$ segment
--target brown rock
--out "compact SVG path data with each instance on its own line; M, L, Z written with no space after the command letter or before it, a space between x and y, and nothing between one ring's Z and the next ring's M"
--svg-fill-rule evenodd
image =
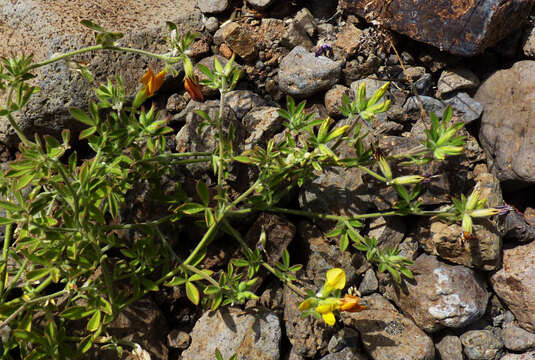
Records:
M343 10L386 24L389 28L415 39L432 45L444 51L465 56L470 56L480 53L522 25L533 5L533 1L527 0L512 0L501 2L496 0L474 1L449 0L417 1L394 0L387 2L383 0L341 0L340 5Z
M509 69L497 71L482 84L475 95L475 99L483 105L485 110L482 117L479 135L483 147L489 156L489 166L498 178L506 186L512 185L513 182L530 183L535 183L535 122L535 61L521 61L516 63Z
M324 100L325 106L328 112L330 117L338 118L342 116L340 108L343 104L343 96L346 95L351 101L353 97L353 93L348 87L341 85L337 84L327 91L325 95Z
M436 257L425 255L418 257L411 268L414 275L414 281L406 281L400 285L394 284L387 288L387 296L393 300L404 313L412 318L419 327L428 332L434 332L443 327L459 328L465 326L481 317L485 312L488 299L488 294L482 281L476 277L473 271L462 266L452 266L438 261Z
M233 23L234 25L227 27L223 38L226 44L238 55L245 60L248 61L254 60L257 54L256 44L251 35L252 30L241 24Z
M442 338L435 346L440 355L440 360L463 360L462 350L462 344L459 338L456 336L447 335Z
M348 56L354 55L360 43L361 35L362 37L363 32L352 24L348 22L343 26L341 30L337 35L335 45L340 48L344 50Z
M491 283L496 294L504 301L515 316L521 327L529 331L535 331L535 241L526 245L520 246L504 251L503 260L503 267L491 277Z
M401 360L405 359L418 360L430 360L435 358L434 346L432 340L409 319L398 312L393 305L388 302L385 298L377 294L361 299L367 304L367 309L358 313L343 313L342 318L345 325L357 329L361 335L362 341L365 349L374 360Z
M219 48L219 51L221 55L228 59L230 59L232 56L233 52L230 48L226 43L222 43Z

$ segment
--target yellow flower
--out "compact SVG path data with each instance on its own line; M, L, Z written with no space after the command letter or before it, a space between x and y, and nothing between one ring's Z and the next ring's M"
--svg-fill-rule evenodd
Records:
M314 299L309 298L300 303L298 309L299 311L303 311L307 310L312 307L313 303L315 302Z
M334 301L330 300L324 301L321 302L319 306L317 306L315 310L322 315L323 320L324 320L327 325L332 326L335 324L336 320L334 315L334 311L338 309L340 305L339 304L339 299L335 299L333 298Z
M163 83L166 73L164 70L160 71L156 76L151 69L147 69L149 70L144 74L140 80L144 85L145 92L147 97L151 97L159 90Z
M342 290L345 286L346 278L346 274L342 269L338 268L333 268L328 271L326 275L326 281L323 288L322 292L322 296L326 296L330 294L334 290Z

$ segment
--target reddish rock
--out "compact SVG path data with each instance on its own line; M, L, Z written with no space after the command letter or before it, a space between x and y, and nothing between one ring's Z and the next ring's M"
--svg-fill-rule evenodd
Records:
M491 277L491 282L495 292L507 305L515 316L520 326L529 331L535 331L535 241L526 245L517 247L504 251L503 260L503 267Z
M533 0L486 0L482 1L450 0L415 1L397 0L341 0L340 5L342 9L366 18L371 21L373 20L384 23L389 28L412 38L432 45L450 53L467 56L472 56L481 52L521 26L524 19L528 16L533 5Z

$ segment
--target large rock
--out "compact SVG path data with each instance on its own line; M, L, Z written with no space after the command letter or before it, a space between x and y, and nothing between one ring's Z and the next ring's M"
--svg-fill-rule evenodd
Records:
M477 91L475 99L483 105L485 110L482 118L479 136L483 147L489 156L490 166L501 181L510 182L535 183L535 61L521 61L516 63L509 69L498 71L486 80Z
M423 330L430 332L436 331L444 327L461 328L480 318L485 312L489 295L486 290L483 281L477 278L473 271L462 266L452 266L438 261L435 257L424 254L418 257L411 268L414 275L414 281L407 281L400 285L395 285L387 287L387 294L405 314L409 315Z
M448 0L418 1L393 0L386 2L382 0L340 0L340 6L347 11L374 20L382 22L392 29L416 40L430 44L442 50L455 54L470 56L480 53L522 25L524 19L528 16L533 5L533 0L509 0L505 1L495 0L474 1Z
M297 46L285 57L281 60L279 72L279 85L282 91L293 96L306 97L329 88L338 82L340 76L342 63L334 61L324 56L320 56L316 57L313 53L308 52L304 47Z
M367 305L367 310L357 313L343 313L342 317L345 325L356 329L360 332L364 347L374 360L431 360L435 358L435 352L432 340L408 318L399 313L391 303L380 295L376 294L362 299Z
M526 245L513 248L504 251L503 260L503 267L491 277L491 281L493 288L496 293L505 303L514 314L520 326L529 331L535 331L535 241Z
M490 330L471 330L461 335L460 339L464 347L464 353L469 360L497 360L501 358L503 346L502 341Z
M189 348L182 353L182 360L215 359L215 350L219 349L224 359L228 359L236 353L238 359L280 360L280 350L281 330L279 318L273 313L261 310L247 312L234 308L224 308L215 312L207 312L196 323L191 334L192 342Z
M118 1L101 1L96 7L93 2L82 0L59 0L55 1L31 0L0 2L0 53L4 56L10 54L33 53L35 61L46 60L56 53L61 53L95 44L94 32L80 24L80 19L91 19L110 30L125 32L125 37L118 42L124 46L130 46L162 53L167 51L165 43L160 40L167 31L165 21L176 21L182 31L198 31L202 29L201 14L198 10L194 10L194 2L184 0L174 1L156 0L149 3L122 0ZM93 86L78 74L69 71L64 61L40 68L34 72L38 77L32 81L43 90L34 96L18 121L24 132L32 137L34 132L56 134L65 128L80 130L80 124L74 120L68 111L69 107L86 108L88 100L94 96ZM162 69L162 63L144 56L106 51L76 56L72 59L86 62L99 83L120 74L127 94L132 94L140 85L139 80L149 66L154 70ZM3 123L0 126L0 141L14 144L17 140L7 124Z

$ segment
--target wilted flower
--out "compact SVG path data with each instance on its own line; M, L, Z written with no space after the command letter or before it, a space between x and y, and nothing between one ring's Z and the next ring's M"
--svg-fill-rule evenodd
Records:
M163 83L166 72L164 70L160 71L156 76L150 68L143 76L140 81L140 82L144 84L144 87L147 97L151 97L159 90Z

